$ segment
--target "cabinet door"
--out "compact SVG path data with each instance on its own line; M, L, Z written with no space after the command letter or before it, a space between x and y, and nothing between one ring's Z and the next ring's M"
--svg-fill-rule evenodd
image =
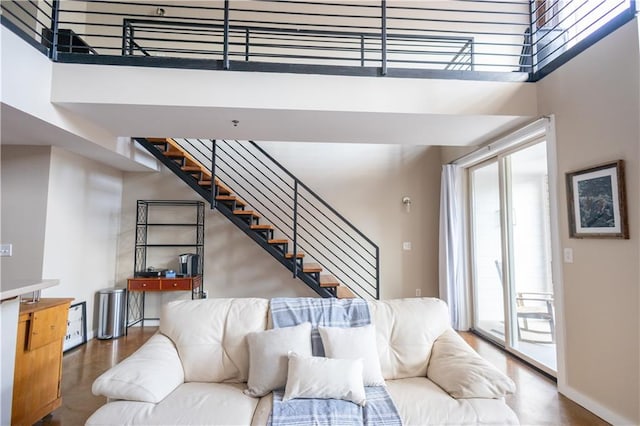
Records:
M66 325L69 303L27 313L21 314L18 326L12 409L12 424L32 424L51 412L61 405L60 392L60 387L62 363L62 348Z

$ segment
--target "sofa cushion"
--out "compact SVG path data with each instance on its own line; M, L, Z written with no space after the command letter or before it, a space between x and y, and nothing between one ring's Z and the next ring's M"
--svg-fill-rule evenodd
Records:
M415 377L395 380L387 380L387 389L392 397L404 424L409 425L424 425L428 424L435 425L519 425L516 414L501 400L495 399L454 399L429 379L422 377Z
M292 352L289 356L289 368L283 402L296 398L338 399L350 401L361 406L365 405L366 399L363 381L363 359L335 359L322 357L302 356Z
M429 359L434 341L450 326L448 308L445 302L434 298L408 298L404 299L368 301L372 323L376 326L378 352L383 379L397 379L411 377L426 376Z
M247 336L249 347L250 356L249 373L246 394L255 397L261 397L276 389L284 388L287 380L288 362L288 353L292 351L307 356L311 356L311 324L307 322L297 326L287 327L251 333Z
M124 399L134 401L157 403L161 401L175 389L184 382L184 375L183 368L174 345L167 337L161 334L155 334L133 354L99 376L92 385L92 394L101 395L111 399Z
M241 299L219 299L185 300L171 302L163 306L160 322L160 331L175 343L184 368L185 381L210 382L246 382L248 377L249 361L249 351L246 337L248 333L265 330L267 321L268 299L243 298Z
M338 327L317 327L322 340L326 356L330 358L356 359L363 358L363 374L364 386L384 386L384 380L382 376L377 348L376 335L375 327L371 324L361 327L346 328Z
M251 423L255 408L260 400L248 396L243 393L244 385L240 384L200 383L185 383L179 387L159 404L125 401L115 401L103 406L98 410L87 420L86 425L90 426L123 425L213 425L247 425Z
M438 338L434 345L427 375L428 377L455 398L501 398L506 395L515 392L515 385L513 381L492 365L477 354L453 329L449 329Z

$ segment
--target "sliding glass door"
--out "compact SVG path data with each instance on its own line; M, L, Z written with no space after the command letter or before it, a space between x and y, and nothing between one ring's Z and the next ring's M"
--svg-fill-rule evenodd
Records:
M546 142L539 142L500 156L474 167L469 170L472 277L472 292L474 300L474 328L480 333L502 345L550 373L556 372L555 317L551 264L549 201L547 177Z
M504 295L501 273L502 251L501 210L499 163L495 159L489 163L483 164L471 170L472 226L474 233L472 248L473 253L474 299L474 324L476 329L491 336L495 340L504 342L506 330L505 324Z

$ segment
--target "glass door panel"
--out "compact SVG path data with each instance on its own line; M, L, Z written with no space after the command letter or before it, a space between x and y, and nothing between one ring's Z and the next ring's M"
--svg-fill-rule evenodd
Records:
M484 334L493 339L501 342L505 342L505 328L504 297L501 273L502 253L501 211L499 167L497 161L488 164L479 166L471 170L470 179L472 199L471 214L473 236L472 240L473 260L474 328Z
M556 371L555 318L551 263L549 200L547 178L546 143L542 142L518 151L504 158L509 166L505 168L508 173L506 181L511 215L508 222L510 227L509 250L510 299L509 304L512 312L511 321L513 333L510 347Z

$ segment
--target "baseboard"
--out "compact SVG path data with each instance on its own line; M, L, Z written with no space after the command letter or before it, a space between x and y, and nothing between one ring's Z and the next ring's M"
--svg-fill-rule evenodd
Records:
M596 401L586 396L580 392L569 386L564 386L558 385L558 391L570 399L613 425L633 425L638 423L610 410L609 408L605 407Z

